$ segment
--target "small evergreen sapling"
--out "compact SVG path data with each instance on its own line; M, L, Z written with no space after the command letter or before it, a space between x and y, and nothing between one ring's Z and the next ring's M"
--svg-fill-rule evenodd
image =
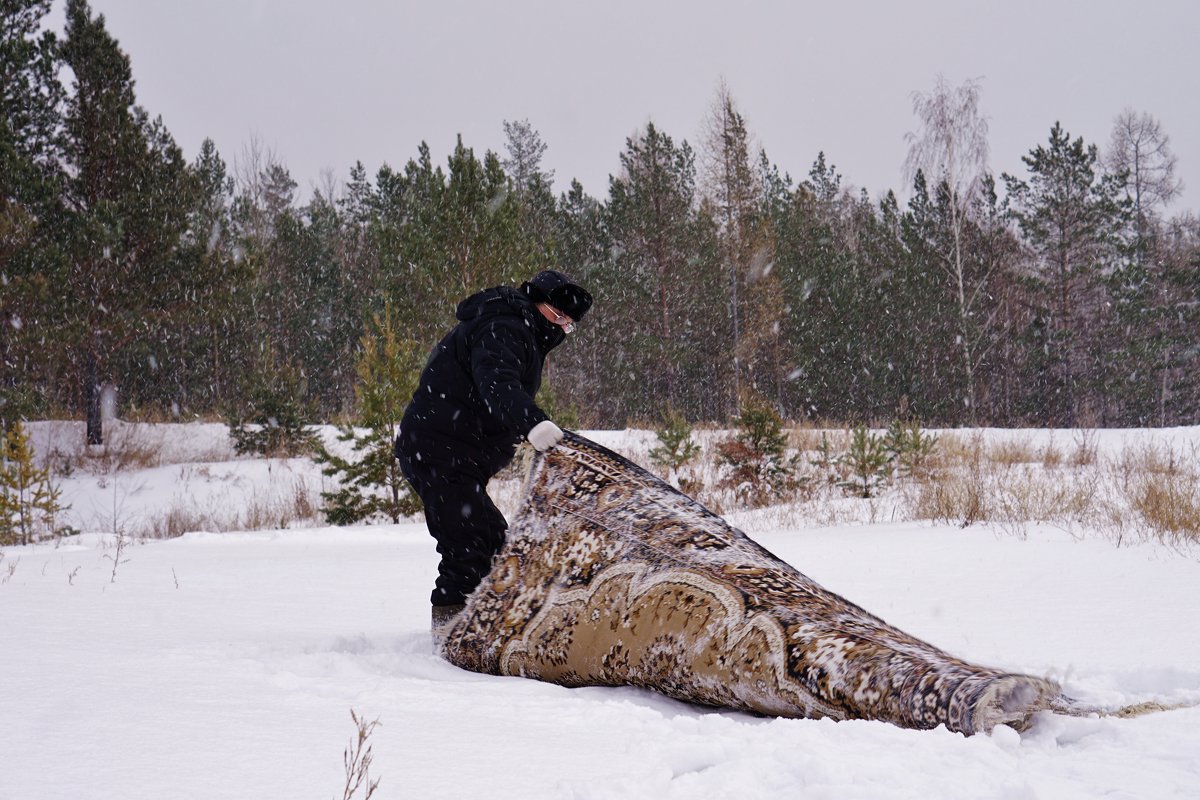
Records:
M310 451L316 440L307 428L311 411L304 399L306 392L305 382L301 372L290 364L279 361L269 340L263 349L251 379L250 398L245 408L228 415L228 426L237 453L287 457Z
M0 545L28 544L36 540L40 534L54 534L58 532L57 515L64 509L59 503L61 490L52 482L49 469L36 467L27 432L18 420L0 437Z
M695 460L700 452L700 447L692 438L693 430L683 414L672 408L668 408L664 415L664 426L656 431L658 446L650 450L649 455L651 462L668 470L668 476L679 480L678 474L683 467Z
M337 440L349 444L354 457L344 458L319 445L314 459L322 465L323 474L338 481L339 489L322 493L326 519L332 525L346 525L382 516L396 523L402 517L420 511L420 501L412 493L393 455L394 421L398 419L415 389L420 367L421 346L414 340L399 337L389 309L385 309L384 315L373 319L373 328L362 337L356 366L359 382L356 391L363 431L346 426L341 429Z
M908 424L896 419L888 429L884 438L884 446L891 455L898 472L905 474L918 473L923 470L930 456L936 448L938 441L937 437L922 432L919 421L913 420Z
M817 468L819 472L827 476L828 483L835 484L840 480L840 474L843 469L844 459L843 455L837 452L827 433L822 431L820 443L815 451L815 456L810 460L810 464Z
M883 438L869 432L864 424L852 429L850 446L842 461L850 468L850 476L838 483L845 489L853 491L858 497L871 498L876 490L885 483L893 457L884 442Z
M798 488L802 482L795 475L796 459L785 457L786 438L781 418L769 405L751 398L744 403L737 437L718 445L719 459L733 469L722 483L734 489L741 500L753 506L761 506L779 498L780 493Z

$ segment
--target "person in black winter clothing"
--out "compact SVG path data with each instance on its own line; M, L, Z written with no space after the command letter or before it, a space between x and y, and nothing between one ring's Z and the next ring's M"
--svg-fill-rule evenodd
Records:
M492 558L504 544L507 522L485 492L488 481L511 460L522 438L544 451L561 441L562 431L535 402L546 355L563 341L592 306L592 297L563 273L547 269L519 287L494 287L470 296L457 306L457 324L433 349L402 419L394 450L403 473L424 504L427 525L442 558L431 600L435 635L459 610L490 569Z

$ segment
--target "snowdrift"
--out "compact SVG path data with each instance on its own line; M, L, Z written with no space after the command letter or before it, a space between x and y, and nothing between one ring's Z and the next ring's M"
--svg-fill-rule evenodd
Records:
M1022 729L1037 711L1064 704L1058 686L1050 681L967 663L897 629L817 584L708 510L637 465L581 436L569 433L560 445L535 459L522 506L490 573L446 635L443 653L451 663L475 672L533 678L569 686L630 684L693 703L787 717L883 720L909 729L941 726L970 735L1003 723Z

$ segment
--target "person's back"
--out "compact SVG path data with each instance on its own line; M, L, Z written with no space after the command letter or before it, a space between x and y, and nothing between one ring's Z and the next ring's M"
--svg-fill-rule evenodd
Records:
M453 441L456 451L468 451L486 472L493 475L511 459L516 446L532 427L549 417L533 402L540 385L545 356L566 337L559 328L542 318L531 299L523 292L506 286L482 291L460 302L455 316L460 322L435 346L422 373L418 387L401 423L401 438L416 431L426 436Z

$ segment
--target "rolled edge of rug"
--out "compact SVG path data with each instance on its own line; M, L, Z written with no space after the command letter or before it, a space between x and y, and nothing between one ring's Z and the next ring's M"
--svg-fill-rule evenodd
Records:
M988 733L998 725L1006 725L1019 732L1027 729L1031 724L1034 716L1041 711L1052 709L1061 697L1061 688L1052 681L1024 675L1008 675L991 681L975 702L971 714L971 730L962 733Z

